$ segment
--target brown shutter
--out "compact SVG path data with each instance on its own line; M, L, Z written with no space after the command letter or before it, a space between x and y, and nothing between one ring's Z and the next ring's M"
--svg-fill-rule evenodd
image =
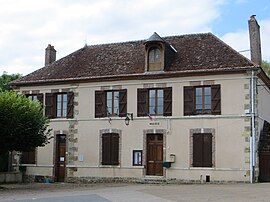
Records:
M166 116L172 116L172 88L170 87L166 88L164 88L164 96L163 115Z
M201 135L203 136L203 153L202 151L203 155L203 167L212 167L212 134L205 134Z
M148 89L137 89L137 115L138 117L147 116L148 114Z
M211 113L215 115L220 115L221 113L221 100L220 85L212 85L211 88L211 106L212 110L211 110L212 112Z
M119 165L119 135L117 134L110 134L111 138L111 146L110 155L111 153L110 157L111 157L110 161L111 165Z
M110 165L110 134L103 134L102 137L102 164L105 165Z
M203 137L202 139L203 135L201 134L193 134L193 167L201 167L203 164L203 156L202 152L203 142L202 143Z
M125 117L127 113L127 91L126 89L124 90L120 90L119 93L119 116L121 117Z
M24 164L35 164L36 162L36 158L35 160L36 154L35 148L33 151L26 152L22 152L21 159L21 163Z
M184 116L191 115L195 114L194 113L194 105L195 101L194 94L194 87L192 86L184 86Z
M67 102L68 100L67 105L67 118L73 118L74 112L74 92L68 92L67 95Z
M41 94L37 94L37 98L39 102L43 105L43 93L39 93Z
M95 91L95 118L98 118L105 117L107 113L106 112L106 104L105 104L106 102L105 91Z
M45 116L47 116L49 118L54 118L56 113L55 106L56 104L55 99L55 95L52 93L46 93L45 96Z

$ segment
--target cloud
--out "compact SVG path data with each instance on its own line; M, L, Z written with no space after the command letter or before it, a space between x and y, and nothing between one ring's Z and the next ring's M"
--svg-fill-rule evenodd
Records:
M0 67L0 73L4 71L11 73L18 73L27 74L43 66L44 62L44 50L49 42L56 47L58 59L82 47L87 39L87 44L92 44L132 40L143 39L149 37L155 30L162 36L179 34L211 31L211 23L219 17L219 6L225 2L225 0L205 0L201 1L193 0L132 0L128 1L124 0L101 0L97 1L81 0L76 1L66 0L60 0L56 1L52 0L43 1L27 0L22 1L12 0L7 1L0 0L1 4L0 11L0 52L1 56Z
M234 32L228 33L220 38L231 46L236 50L238 51L249 50L250 48L249 41L249 37L248 26L246 30L241 30ZM261 35L262 59L265 60L270 61L270 51L269 47L270 41L269 35L270 37L270 19L265 19L267 20L258 21L259 25L260 25ZM250 58L250 52L248 51L246 52L242 52L240 53L247 57Z

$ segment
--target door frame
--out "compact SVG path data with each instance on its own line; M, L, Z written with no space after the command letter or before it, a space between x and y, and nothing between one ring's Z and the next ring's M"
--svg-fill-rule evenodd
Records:
M59 131L55 131L54 138L54 142L53 151L54 149L53 156L53 177L54 181L56 181L57 183L56 169L57 168L56 163L57 163L56 161L58 145L57 144L57 137L61 135L65 135L66 136L66 140L65 147L66 145L65 152L65 168L64 181L66 180L67 174L67 162L68 164L67 160L68 142L68 137L67 133L62 133Z
M147 161L146 163L147 157L147 134L159 134L163 135L163 161L167 160L166 159L166 155L167 151L166 146L166 142L167 130L165 129L147 129L143 130L143 156L142 160L144 168L143 171L143 177L150 176L152 175L146 175L147 171ZM163 175L161 176L154 176L157 177L166 178L166 169L163 168Z

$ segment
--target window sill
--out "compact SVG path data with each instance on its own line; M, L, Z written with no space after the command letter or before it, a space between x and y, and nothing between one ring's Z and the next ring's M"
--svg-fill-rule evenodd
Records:
M103 168L120 168L122 166L118 165L101 165L98 167Z
M188 169L193 170L215 170L215 167L191 167Z

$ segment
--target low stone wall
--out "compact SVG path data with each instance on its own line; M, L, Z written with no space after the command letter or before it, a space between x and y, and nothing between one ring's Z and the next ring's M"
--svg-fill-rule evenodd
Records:
M22 174L17 172L3 172L1 173L0 174L0 183L21 183L22 181Z
M233 181L214 181L208 182L196 180L184 180L172 178L171 179L159 178L147 178L149 177L143 178L135 178L117 177L70 177L66 179L66 182L73 183L130 183L149 184L204 184L202 183L210 184L239 183L248 183L250 182L243 181L239 182Z

